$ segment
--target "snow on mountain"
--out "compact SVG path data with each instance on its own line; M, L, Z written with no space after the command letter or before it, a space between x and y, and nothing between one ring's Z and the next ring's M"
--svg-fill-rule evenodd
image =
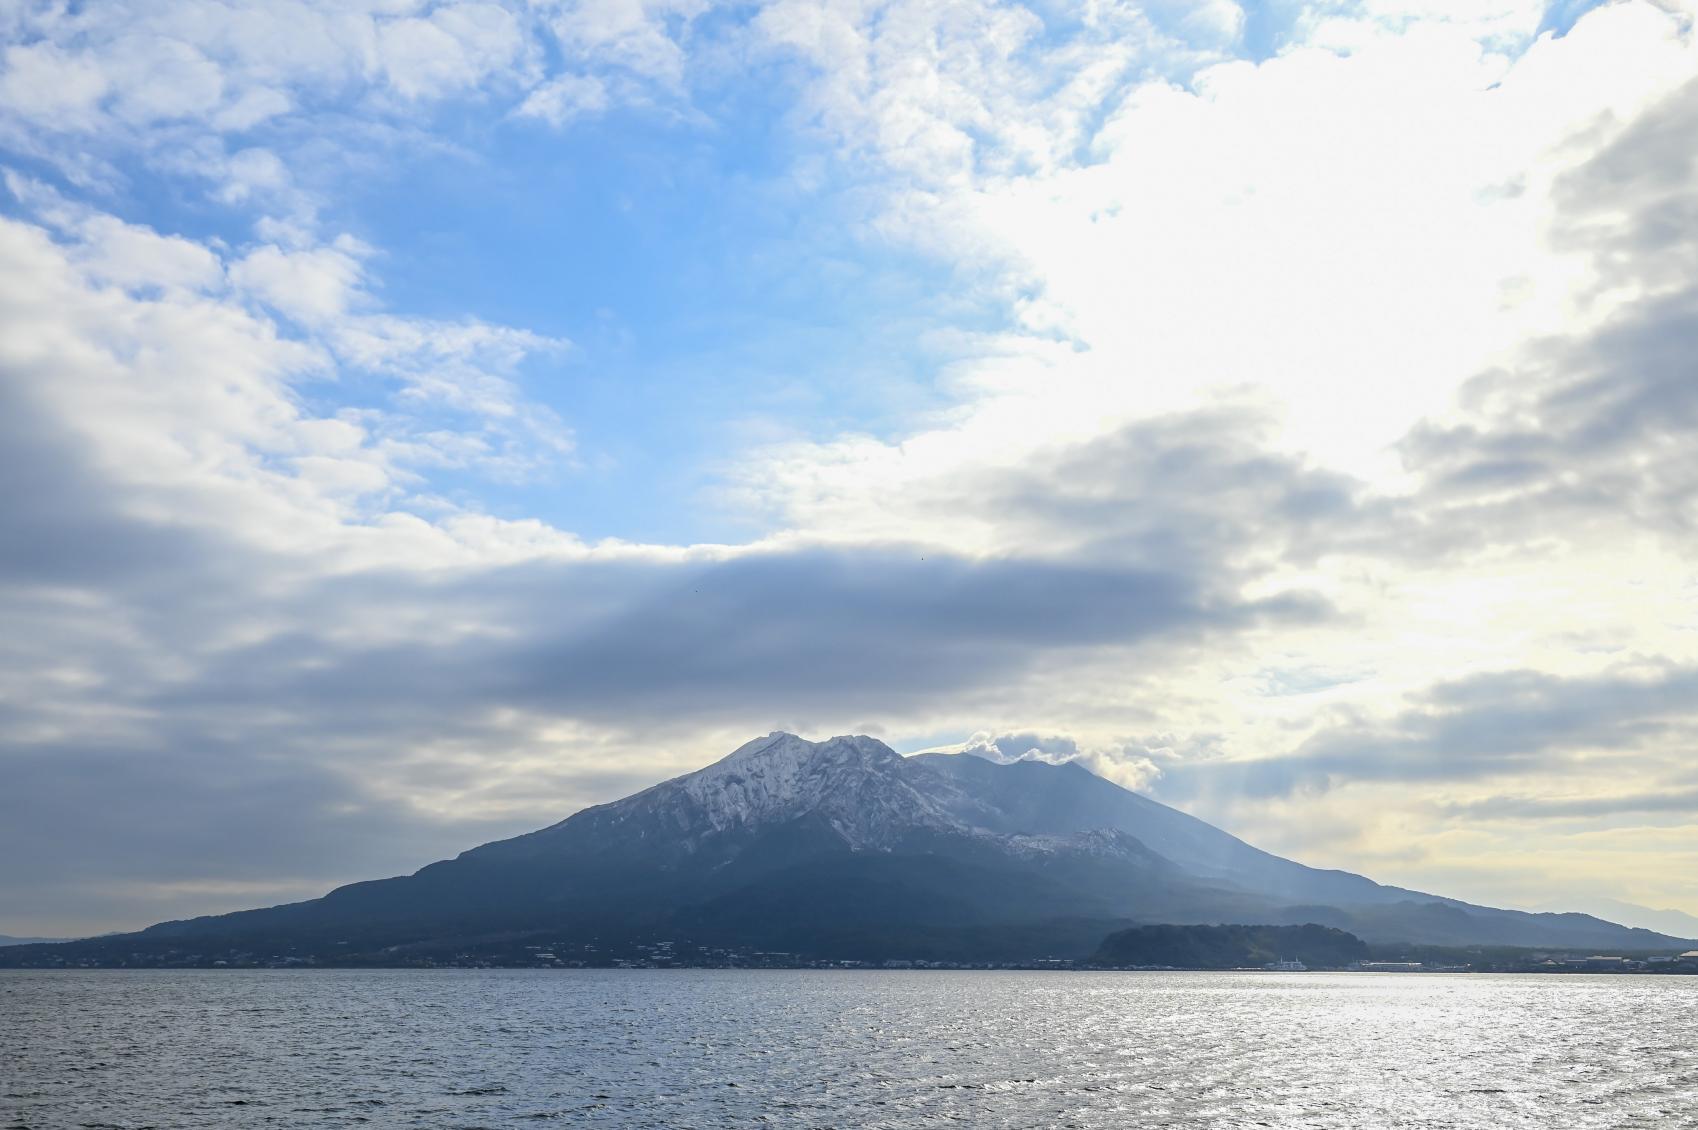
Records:
M776 732L748 743L720 761L659 788L655 796L694 808L697 820L713 831L791 820L812 812L821 815L855 848L887 846L895 829L917 826L944 827L954 823L936 803L913 786L904 770L904 759L884 743L866 736L839 736L815 744L790 733Z
M1146 857L1150 851L1124 828L1013 827L1008 817L927 760L905 758L882 742L867 736L837 736L816 743L787 732L777 731L749 742L717 762L614 803L588 810L555 827L563 832L575 824L594 824L597 835L667 843L693 853L714 838L750 834L810 818L830 828L850 851L892 851L920 836L944 836L991 846L1021 857L1070 852L1093 856Z

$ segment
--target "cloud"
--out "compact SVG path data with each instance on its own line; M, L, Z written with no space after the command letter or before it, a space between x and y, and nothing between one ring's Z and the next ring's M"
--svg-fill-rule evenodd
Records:
M1588 678L1561 678L1531 669L1481 674L1430 685L1405 709L1393 715L1350 719L1324 726L1288 754L1251 760L1218 761L1172 767L1164 777L1163 790L1175 796L1214 791L1253 797L1279 797L1302 791L1322 791L1362 782L1458 782L1528 773L1558 782L1574 764L1575 754L1628 759L1641 750L1666 751L1671 737L1690 736L1698 719L1698 669L1615 672Z
M770 509L799 527L842 541L905 537L990 553L1016 551L1098 560L1183 560L1205 569L1234 573L1240 583L1285 552L1300 557L1317 530L1331 525L1348 529L1368 504L1357 481L1270 448L1268 416L1252 407L1225 405L1109 426L1068 443L1049 435L1013 436L1003 449L984 447L977 428L940 429L891 446L856 437L825 448L801 446L771 452L771 461L742 484L742 498Z
M1080 752L1077 741L1066 735L1046 735L1033 732L992 734L980 731L967 741L961 751L981 756L994 761L1007 762L1029 759L1066 761L1077 757Z
M643 80L657 90L683 96L687 56L684 45L693 22L711 8L704 0L550 0L540 6L542 16L563 53L571 60L593 64Z
M952 408L893 437L848 436L751 454L746 496L794 528L863 537L935 537L973 546L1022 528L1000 504L1006 473L1146 433L1168 418L1237 410L1239 465L1253 485L1257 458L1305 469L1311 505L1333 507L1299 538L1317 553L1373 537L1357 510L1378 508L1386 537L1422 542L1469 536L1461 517L1428 531L1439 497L1399 506L1414 477L1444 474L1406 435L1423 416L1442 428L1458 391L1481 371L1539 364L1529 345L1634 314L1622 300L1586 305L1597 250L1566 233L1575 192L1620 127L1599 129L1600 108L1633 122L1679 89L1692 70L1682 22L1645 4L1593 11L1565 37L1540 39L1515 58L1489 51L1474 24L1388 8L1368 16L1424 29L1345 54L1304 43L1258 65L1198 58L1186 82L1129 79L1113 51L1162 53L1152 33L1098 44L1090 27L1052 55L1029 28L997 36L985 23L937 26L915 11L912 25L940 37L940 56L878 45L908 24L875 24L847 11L767 8L756 26L821 67L813 97L852 151L873 154L886 177L855 174L884 206L871 217L879 233L952 260L972 285L1007 302L1007 330L960 337L943 381ZM1162 491L1135 474L1119 494L1085 474L1075 516L1169 506L1178 478ZM1625 69L1600 64L1632 48L1642 65ZM886 95L910 80L925 88L913 97ZM1524 5L1504 7L1508 18L1539 20Z
M110 85L102 67L92 59L68 52L49 41L30 44L11 44L4 51L5 71L0 77L0 100L15 113L36 122L52 122L59 129L88 129L96 122L100 103Z
M323 325L345 316L356 298L363 298L364 271L360 260L370 251L350 238L330 245L289 252L273 244L253 248L230 268L232 282L263 300L273 308L305 325Z
M1698 475L1684 452L1698 437L1698 385L1692 380L1690 359L1698 345L1698 290L1691 281L1698 266L1698 160L1681 140L1698 126L1698 83L1688 83L1657 104L1562 183L1556 238L1588 254L1596 265L1594 290L1608 313L1582 332L1541 339L1525 349L1520 362L1475 378L1464 390L1460 417L1423 423L1402 445L1406 464L1425 479L1425 500L1447 529L1467 531L1472 541L1600 537L1627 528L1653 531L1685 546L1698 526Z
M1478 3L1459 4L1444 0L1373 0L1360 4L1345 0L1313 0L1299 5L1288 5L1298 9L1295 19L1297 33L1307 41L1342 50L1360 50L1378 41L1438 26L1455 29L1495 47L1512 48L1525 44L1542 27L1548 6L1546 0L1488 0Z
M217 0L119 0L87 11L44 0L13 5L0 29L0 143L80 185L120 192L141 168L227 202L276 203L289 223L310 228L340 181L366 167L380 151L442 146L430 128L439 109L452 103L485 109L494 123L510 110L561 125L620 106L687 105L685 39L705 4L589 0L583 3L423 2L288 0L259 5ZM275 169L256 167L254 153L279 151L299 181L280 193Z
M1572 797L1545 797L1502 795L1448 806L1443 810L1447 816L1460 819L1548 821L1554 818L1613 816L1625 814L1668 814L1689 818L1698 813L1698 788Z
M551 79L532 90L515 112L521 116L539 118L556 127L561 127L578 118L597 114L607 109L611 101L606 83L596 77L566 74Z
M1132 662L1143 644L1168 655L1231 635L1252 618L1278 617L1280 610L1198 608L1175 577L1110 574L1021 562L916 561L888 553L837 550L739 554L715 563L593 559L469 570L436 579L397 568L305 583L282 581L299 562L259 560L260 584L206 576L145 628L153 663L172 674L148 673L150 658L121 648L105 657L87 656L93 697L125 706L133 749L174 748L213 733L240 732L255 752L314 763L340 750L373 772L387 765L400 783L412 775L401 767L447 742L463 747L461 770L440 788L474 788L478 775L550 742L541 736L558 727L637 740L736 731L757 719L809 719L823 725L860 714L895 720L924 713L938 700L991 685L1020 685L1035 666L1067 663L1069 655L1112 648ZM110 670L120 664L126 673L120 694Z
M297 385L334 367L345 381L362 373L386 382L367 409L344 411L335 427L318 421L280 441L273 453L314 460L321 471L331 454L371 492L410 485L417 468L458 467L511 478L529 475L566 457L573 447L570 430L551 409L527 399L515 374L531 357L565 351L566 342L472 318L450 321L401 316L385 311L370 291L365 262L372 250L348 236L292 248L263 243L226 258L206 244L157 233L68 200L39 183L8 174L7 187L58 236L55 244L30 248L43 270L60 276L63 295L79 309L124 305L126 294L141 300L127 309L144 314L150 326L115 326L115 335L164 333L166 321L179 321L181 337L164 342L166 351L190 350L196 332L232 334L230 364L267 373L247 386L270 416L263 427L300 414L292 399ZM15 223L11 235L21 263L32 229ZM166 381L189 401L199 388L194 377ZM326 437L351 435L350 428L362 433L362 443L321 445ZM89 383L113 379L90 371L85 382L66 387L66 398ZM209 404L179 402L176 408L192 416L206 412ZM282 335L272 318L285 318L296 333ZM239 432L251 443L255 434L245 425Z
M192 121L213 129L244 129L295 106L327 103L375 90L408 101L442 97L482 84L522 63L527 49L524 25L515 14L496 4L460 3L430 4L419 14L384 3L323 4L294 0L259 7L208 0L181 5L137 0L109 5L96 15L49 3L26 3L14 13L8 35L27 44L11 48L20 91L31 76L59 79L53 97L7 99L7 112L43 131L127 132L131 143L146 144L137 128Z
M513 66L525 50L525 37L518 19L502 6L490 3L460 3L438 6L425 17L403 17L374 24L376 56L389 85L399 96L411 100L440 97L447 93L477 86L489 77Z
M0 874L0 888L91 928L125 884L142 919L233 905L404 868L688 768L772 725L839 730L875 718L894 736L968 733L999 756L1071 757L1336 864L1382 863L1406 883L1480 848L1469 820L1602 826L1623 815L1685 816L1698 618L1691 577L1694 312L1693 34L1678 5L1611 4L1542 39L1537 4L1275 4L1278 52L1238 61L1254 23L1233 4L1042 10L1006 3L771 3L737 14L686 3L27 6L12 12L0 89L0 141L31 168L60 170L58 190L12 174L18 214L0 223L0 468L15 489L0 507L0 752L9 782L0 857L49 862ZM719 496L761 531L742 546L588 543L539 519L501 519L438 496L437 471L516 478L570 462L574 433L524 393L525 368L567 344L470 316L414 317L381 301L383 252L335 227L336 169L386 145L449 145L439 121L562 126L628 106L714 128L691 99L753 89L796 107L783 142L801 154L781 175L829 196L868 246L928 256L978 320L931 334L936 409L877 435L853 432L738 451ZM234 208L253 231L221 241L155 230L121 206L138 165ZM1555 860L1571 841L1516 833Z
M284 901L317 896L338 876L350 875L350 858L373 874L407 873L460 837L487 838L510 827L506 821L436 814L363 787L347 766L240 743L229 745L208 734L179 733L171 746L11 744L4 762L10 787L0 799L0 881L12 916L67 923L73 931L148 924L168 905L187 913L223 911L256 899Z

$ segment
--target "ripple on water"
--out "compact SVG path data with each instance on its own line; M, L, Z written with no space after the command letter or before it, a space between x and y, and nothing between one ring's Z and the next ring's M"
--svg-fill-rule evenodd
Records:
M1698 1130L1698 978L1331 975L601 971L8 971L0 974L0 1126L492 1126L548 1122L612 1126L971 1126L1413 1128L1526 1130L1646 1127Z

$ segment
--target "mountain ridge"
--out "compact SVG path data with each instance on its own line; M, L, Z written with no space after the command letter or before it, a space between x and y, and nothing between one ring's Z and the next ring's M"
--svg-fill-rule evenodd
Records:
M349 884L306 902L157 924L137 933L96 940L106 951L219 941L315 954L386 953L475 945L478 939L536 934L564 938L690 938L703 944L841 956L897 955L927 945L944 954L996 950L999 935L1023 938L1019 945L1085 947L1078 923L1316 924L1350 931L1372 941L1667 949L1682 940L1575 914L1543 915L1485 907L1381 884L1353 873L1317 869L1264 852L1205 822L1118 786L1079 765L1028 761L1000 764L968 754L902 755L865 734L814 742L777 730L704 767L523 835L483 844L405 876Z

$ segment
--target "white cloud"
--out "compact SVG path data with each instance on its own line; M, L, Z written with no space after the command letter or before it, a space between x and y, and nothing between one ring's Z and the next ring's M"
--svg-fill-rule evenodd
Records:
M1246 17L1243 8L1233 0L1156 0L1146 6L1154 20L1163 25L1174 27L1185 41L1196 43L1229 46L1235 43L1243 33Z
M74 238L73 258L90 279L129 290L202 291L219 289L224 277L224 266L215 254L198 243L178 237L165 236L143 226L125 223L114 217L69 201L44 184L8 171L4 175L6 190L53 228Z
M1301 5L1295 20L1295 35L1307 43L1334 50L1356 51L1400 37L1434 28L1458 32L1495 48L1519 47L1536 33L1546 14L1546 0L1311 0Z
M560 125L624 102L685 101L683 40L706 5L693 0L646 3L606 0L575 4L287 0L259 5L220 0L115 0L96 9L76 9L48 0L28 0L10 9L0 37L9 40L0 67L0 137L79 183L120 181L109 161L136 155L161 170L213 179L212 193L227 202L262 203L278 178L247 160L225 157L226 147L254 154L253 133L318 167L361 156L377 124L417 134L438 105L451 99L487 100ZM285 210L297 224L312 211L297 191ZM549 71L550 58L564 64L558 74ZM308 120L310 131L290 128Z
M229 204L268 203L287 198L292 186L292 179L283 161L272 151L258 147L249 147L230 155L223 172L224 181L217 194L219 199Z
M327 244L288 249L264 243L228 260L206 245L118 220L10 173L8 189L56 234L58 243L42 243L43 229L14 221L11 232L19 257L16 276L40 281L30 300L43 324L17 344L58 327L69 358L83 346L146 359L146 375L123 363L54 379L55 399L70 415L85 400L103 405L85 426L138 448L113 458L187 484L218 466L239 478L298 499L316 496L269 474L270 460L309 458L313 481L336 484L337 520L357 519L364 511L343 509L340 500L368 495L391 500L414 482L416 468L454 466L510 477L556 461L571 451L570 431L548 408L530 403L511 374L529 355L562 349L562 342L469 318L451 323L386 313L368 290L364 262L372 250L345 235ZM345 378L362 369L396 382L395 390L361 418L313 419L296 407L294 384L340 371ZM364 433L361 445L340 442L335 453L293 437L297 426L315 435ZM210 463L179 446L205 444ZM280 332L271 312L287 316L294 329ZM113 412L110 431L94 422ZM61 302L66 316L45 315ZM338 472L325 459L331 454L343 464ZM188 461L167 470L178 455Z
M376 24L376 52L389 85L406 99L433 98L472 87L515 66L525 50L525 38L517 18L496 4L462 3L438 7L425 18L406 17Z
M556 127L562 126L575 119L600 113L611 104L606 83L592 76L566 74L551 79L532 90L516 111L519 115L539 118Z
M66 51L51 42L12 44L4 52L4 73L0 75L0 104L33 121L50 123L57 129L85 129L96 123L99 103L110 85L102 67L93 59Z
M548 0L540 6L556 41L569 60L617 68L654 83L659 89L681 94L687 58L682 43L693 20L709 9L708 0Z
M417 433L409 440L391 436L392 451L410 450L414 459L441 466L481 465L514 476L571 451L571 433L552 411L527 399L509 374L530 355L563 352L566 342L469 318L454 322L405 317L382 312L368 289L365 261L373 251L346 234L328 244L291 249L268 243L252 249L229 267L229 279L237 290L291 319L342 364L402 380L401 405L435 404L467 414L480 423L472 435L433 431Z
M263 245L252 250L231 266L232 282L254 294L274 308L306 325L322 325L344 316L361 291L365 276L360 259L369 252L355 241L345 239L331 245L288 252L275 245Z
M245 132L270 119L288 113L293 104L289 96L281 91L266 87L251 87L220 109L212 119L213 127L222 132Z
M207 117L221 106L225 98L223 70L190 44L175 39L145 35L131 35L115 40L102 60L102 68L111 80L114 96L110 111L123 125L142 127L174 119Z

